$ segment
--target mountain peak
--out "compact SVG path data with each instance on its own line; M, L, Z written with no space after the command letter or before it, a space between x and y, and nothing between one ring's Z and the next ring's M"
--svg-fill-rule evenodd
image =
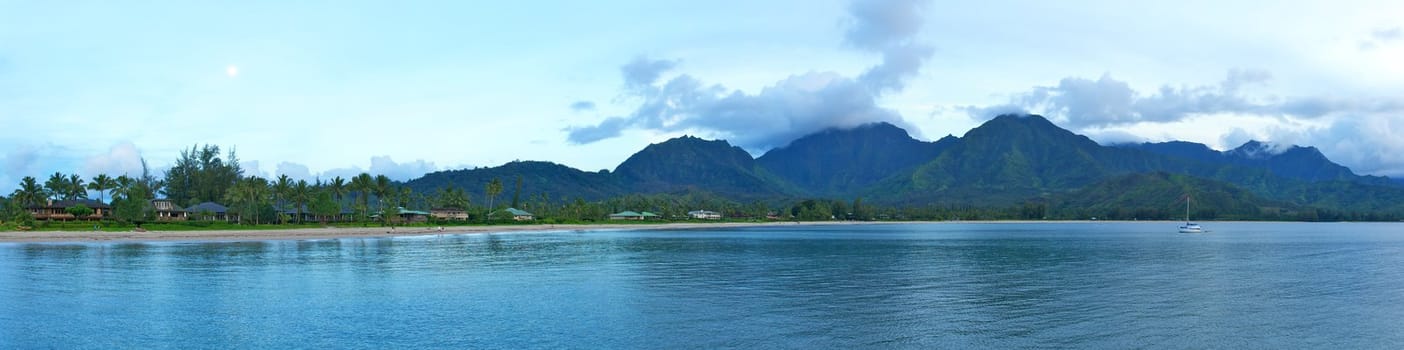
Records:
M1225 161L1225 155L1218 151L1214 150L1203 144L1184 141L1166 141L1168 142L1153 143L1149 142L1132 144L1126 144L1118 146L1122 148L1135 149L1165 156L1173 157L1203 162L1212 164Z
M933 159L953 141L924 142L911 137L906 130L886 122L876 122L849 128L832 128L802 137L783 147L772 149L757 159L757 164L779 177L802 187L812 189L819 194L840 194L862 189L884 178L915 167Z
M1253 160L1257 160L1269 158L1282 153L1287 150L1275 144L1255 140L1251 140L1236 148L1225 152L1226 155Z
M1008 142L1015 140L1048 144L1060 144L1083 148L1098 146L1096 142L1085 136L1076 134L1068 130L1061 128L1042 116L1034 114L1005 114L998 116L967 132L963 139L967 142L978 140L978 142Z
M1054 126L1052 122L1043 116L1036 114L1001 114L990 120L992 122L998 121L1003 122L1013 122L1029 124L1030 123Z
M760 175L755 172L755 161L746 151L723 140L706 140L692 136L682 136L648 146L631 156L618 166L614 172L631 189L644 193L671 192L693 188L709 192L739 196L756 196L771 195L774 188Z
M1253 140L1248 142L1237 148L1224 152L1226 156L1244 164L1252 164L1266 167L1275 174L1292 178L1304 179L1311 181L1334 180L1358 180L1356 175L1350 169L1335 163L1330 160L1315 147L1304 147L1292 145L1285 145Z
M1067 132L1067 130L1063 129L1041 115L1033 114L1002 114L984 123L979 127L992 126L1016 126L1026 128L1047 130L1054 129Z
M911 139L910 134L906 130L887 122L873 122L851 127L832 127L810 134L801 137L792 141L789 144L775 149L781 149L823 138L830 137L853 137L858 134L864 137L880 137L900 139Z

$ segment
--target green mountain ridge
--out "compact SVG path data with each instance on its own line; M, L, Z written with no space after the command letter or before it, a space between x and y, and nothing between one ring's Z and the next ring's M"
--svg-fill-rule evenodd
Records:
M756 164L756 160L745 151L722 140L705 140L690 136L685 136L650 145L628 158L617 167L614 174L629 191L639 193L665 193L698 190L717 193L735 198L756 199L792 194L784 183Z
M930 143L911 138L907 131L887 123L875 123L848 129L829 129L797 139L788 145L768 151L756 160L759 165L799 188L808 189L808 194L815 196L850 196L886 178L912 169L933 159L958 139L949 136Z
M1280 210L1289 206L1279 202L1268 200L1228 183L1178 174L1155 172L1122 175L1058 196L1051 201L1053 208L1063 208L1062 217L1097 217L1116 220L1153 220L1182 219L1186 209L1185 204L1187 200L1191 202L1191 218L1254 218L1285 214Z
M1038 115L1001 115L958 137L948 136L933 142L915 140L903 129L887 124L872 124L846 129L832 129L805 136L753 159L749 153L722 140L707 140L686 136L647 146L620 164L613 172L584 172L550 162L514 162L500 167L438 172L407 182L418 191L457 185L480 197L484 183L498 177L508 184L518 175L524 178L524 194L591 200L631 194L688 193L713 195L740 202L778 202L812 198L848 200L860 199L875 205L1008 207L1040 203L1057 208L1052 214L1062 217L1133 209L1160 217L1184 195L1201 196L1214 203L1203 208L1223 217L1258 217L1316 211L1404 213L1404 190L1387 178L1356 175L1308 146L1270 153L1261 145L1250 144L1228 153L1187 142L1107 146L1062 128Z

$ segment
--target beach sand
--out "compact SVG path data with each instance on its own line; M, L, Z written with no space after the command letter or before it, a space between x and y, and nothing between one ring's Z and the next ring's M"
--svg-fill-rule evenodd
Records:
M793 222L724 223L688 222L684 223L636 224L544 225L445 226L442 231L434 227L341 227L249 230L168 231L126 232L58 231L19 232L15 231L0 232L0 242L58 243L63 242L105 242L182 241L240 241L287 240L375 237L410 236L444 234L500 233L530 231L612 230L647 230L750 227L798 224ZM865 224L870 222L804 222L797 225Z

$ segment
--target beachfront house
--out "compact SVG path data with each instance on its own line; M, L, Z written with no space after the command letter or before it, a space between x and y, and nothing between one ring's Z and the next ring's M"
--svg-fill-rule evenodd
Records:
M227 207L221 204L213 202L203 202L184 209L188 218L192 220L217 221L234 222L238 222L241 215L230 213Z
M291 203L287 203L279 207L279 213L285 217L291 222L302 222L317 221L316 217L305 204L300 207Z
M430 211L430 216L436 219L443 220L469 220L469 215L465 210L453 208L432 208Z
M26 207L26 209L35 219L44 220L68 220L79 219L96 220L101 219L111 214L111 207L96 200L84 199L78 199L74 200L52 200L46 201L43 205ZM83 217L76 217L72 214L68 212L69 208L78 206L81 205L91 209L91 214Z
M150 203L156 217L156 221L185 221L188 217L187 212L182 208L176 205L169 199L153 199Z
M398 214L394 218L394 223L420 223L427 222L431 214L429 212L407 209L403 207L397 207ZM373 220L380 220L382 214L374 214L369 217Z
M341 206L337 214L326 216L320 216L313 212L312 207L308 204L302 204L300 211L295 203L288 202L277 206L279 214L286 216L290 221L303 222L345 222L353 220L355 212L346 207Z
M493 212L488 216L493 218L510 216L514 221L529 221L534 220L534 214L518 209L509 207L505 209Z
M644 212L624 211L622 212L608 215L610 220L647 220L660 217L656 214L645 211Z
M401 222L412 223L420 223L427 222L431 213L417 210L410 210L400 207L399 210L399 215Z
M717 220L723 218L719 212L704 210L695 210L688 212L688 216L694 219L713 220Z

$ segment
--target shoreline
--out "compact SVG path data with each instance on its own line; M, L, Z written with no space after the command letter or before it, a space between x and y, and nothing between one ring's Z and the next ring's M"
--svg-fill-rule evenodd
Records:
M654 230L674 230L784 226L874 225L897 224L1042 224L1119 223L1176 224L1183 221L1057 220L998 220L994 221L812 221L732 222L694 222L643 224L543 224L521 225L459 226L443 227L442 231L435 227L339 227L233 230L210 230L126 232L86 231L0 231L0 244L21 243L115 243L216 241L225 242L359 238L407 237L444 234L457 235L526 232L563 231ZM1200 221L1213 223L1274 222L1280 221Z
M888 224L898 222L861 222L857 221L799 222L739 222L634 224L545 224L523 225L468 226L434 227L340 227L238 230L117 232L91 231L0 231L0 244L7 243L114 243L224 241L234 242L245 241L403 237L448 234L484 234L522 232L561 231L648 230L761 227L770 226Z

